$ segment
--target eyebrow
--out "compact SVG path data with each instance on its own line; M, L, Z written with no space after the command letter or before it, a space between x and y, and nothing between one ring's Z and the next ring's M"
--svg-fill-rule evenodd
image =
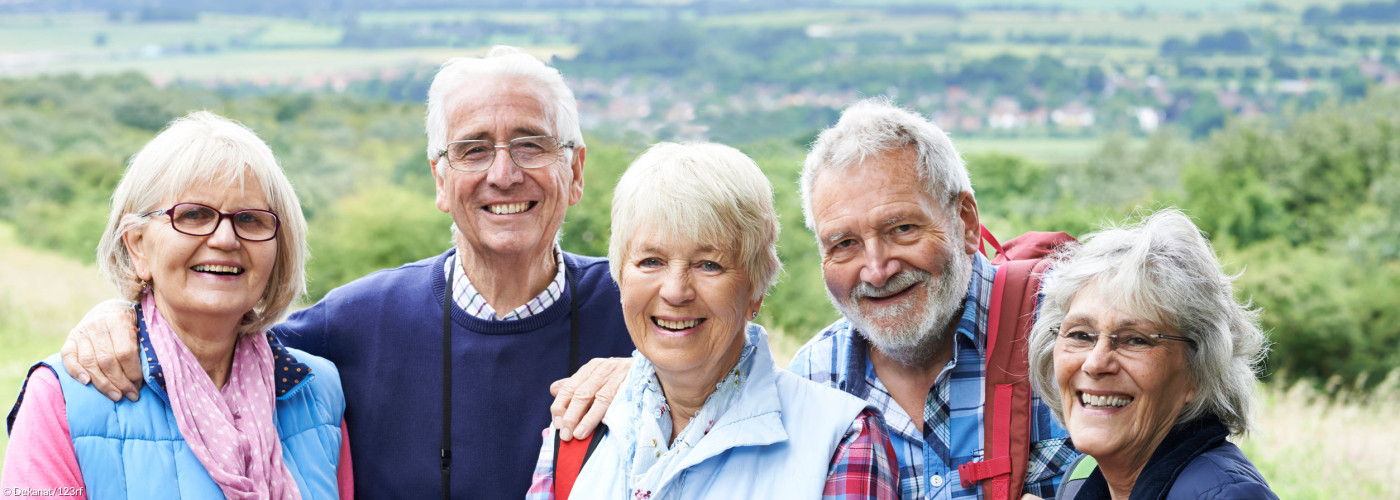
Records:
M1129 318L1115 321L1109 331L1116 332L1128 329L1138 329L1144 326L1156 327L1156 324L1148 320ZM1094 326L1092 316L1087 314L1079 313L1080 314L1068 315L1062 320L1062 324L1066 324L1076 326Z
M836 243L853 235L854 233L850 231L843 230L832 234L822 239L824 246Z
M550 134L540 129L533 126L527 126L525 127L518 127L510 131L512 135L512 139L516 138L538 136L549 136ZM485 138L491 136L490 131L479 131L462 136L456 141L465 140L486 140Z

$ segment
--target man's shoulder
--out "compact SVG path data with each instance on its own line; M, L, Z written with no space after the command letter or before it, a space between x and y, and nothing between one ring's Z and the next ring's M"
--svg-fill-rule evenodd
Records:
M847 364L843 361L850 350L850 344L855 333L853 327L847 318L842 317L818 333L797 351L789 365L789 371L808 379L828 384L835 384Z
M380 298L389 295L399 295L414 289L430 289L431 280L425 280L425 276L431 279L433 268L438 271L437 275L445 283L442 268L445 253L388 269L382 269L332 289L321 301L362 300L367 297Z

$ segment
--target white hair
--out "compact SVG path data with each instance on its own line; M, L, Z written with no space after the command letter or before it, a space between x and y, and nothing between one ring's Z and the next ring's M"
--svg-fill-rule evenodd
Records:
M939 127L913 112L895 106L887 97L877 97L860 101L845 109L836 124L822 132L815 141L804 163L800 183L804 219L807 227L815 233L816 224L812 210L812 192L816 179L825 171L840 172L850 168L857 168L868 159L913 145L918 155L917 169L930 198L941 206L950 219L958 219L957 197L964 192L973 193L966 167L963 160L947 136Z
M431 83L428 94L426 121L427 145L426 152L429 161L434 163L439 175L443 175L443 164L437 161L447 142L448 99L465 83L493 76L512 76L525 78L538 84L532 87L539 92L539 102L546 104L547 121L553 124L555 138L562 142L573 141L577 149L584 146L575 96L565 83L559 71L519 48L508 46L495 46L483 57L464 57L452 58L443 64Z
M1190 381L1196 385L1196 396L1183 408L1175 423L1184 423L1208 414L1217 416L1232 434L1239 435L1250 429L1253 391L1257 380L1256 371L1268 349L1268 343L1258 324L1258 311L1234 299L1232 283L1236 277L1225 275L1209 242L1187 216L1176 209L1165 209L1125 227L1109 228L1085 237L1083 243L1062 248L1042 287L1043 297L1030 344L1030 375L1035 390L1044 399L1058 421L1064 422L1063 408L1055 376L1053 354L1056 336L1052 329L1060 326L1075 295L1091 283L1098 287L1100 297L1113 299L1112 307L1170 329L1194 341L1188 345L1187 364Z
M609 251L610 266L613 279L620 282L621 267L627 258L628 245L641 228L677 238L722 243L727 251L736 252L739 264L747 273L754 289L753 300L761 298L777 279L781 266L776 247L779 225L774 207L771 184L756 164L741 152L728 146L710 143L659 143L648 149L630 165L616 185L612 206Z
M138 214L170 207L160 205L177 199L198 186L211 185L229 189L243 189L248 175L259 184L272 212L277 214L281 225L276 238L277 255L266 289L252 311L245 315L238 328L240 335L264 331L285 316L294 300L305 292L305 263L309 252L306 239L306 223L296 194L269 147L252 131L239 123L206 111L198 111L173 121L134 156L112 196L110 216L97 248L98 268L128 301L140 300L142 284L122 237L129 231L145 225L152 219Z

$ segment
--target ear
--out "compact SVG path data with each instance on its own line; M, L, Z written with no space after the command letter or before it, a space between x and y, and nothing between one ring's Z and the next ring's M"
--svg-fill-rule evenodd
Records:
M980 227L980 221L977 209L976 201L972 193L968 192L960 193L956 202L958 209L958 214L963 223L964 229L963 233L965 245L965 252L969 255L977 253L979 248L981 232Z
M435 167L433 161L429 159L428 164L430 172L434 179L435 183L435 204L440 211L450 214L450 197L447 192L445 177L439 175L438 171Z
M757 315L761 308L764 297L760 297L760 298L753 302L749 308L747 312L747 316L752 319L756 319L756 315Z
M568 206L575 206L581 199L583 193L584 183L584 165L586 154L586 147L580 146L575 148L573 157L570 166L573 176L570 188Z
M143 246L145 225L127 230L122 237L123 242L127 250L131 257L133 267L137 277L143 281L148 281L152 279L152 274L148 265L150 256L146 254Z

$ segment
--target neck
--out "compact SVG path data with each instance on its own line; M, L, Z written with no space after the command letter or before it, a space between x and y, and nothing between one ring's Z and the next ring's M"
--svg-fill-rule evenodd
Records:
M954 344L954 333L948 333L930 359L922 364L910 365L887 355L874 345L869 343L869 359L876 374L899 406L903 409L917 428L922 431L924 426L924 409L928 396L944 367L951 358Z
M1158 433L1152 441L1150 446L1142 447L1134 447L1111 454L1101 454L1094 457L1098 463L1099 468L1105 479L1113 499L1128 499L1140 474L1145 468L1152 455L1170 431L1170 425Z
M464 250L470 248L458 242L457 253L463 272L486 301L499 315L503 315L525 304L543 292L553 280L557 272L552 246L542 253L509 256L485 255Z
M216 387L222 388L229 377L234 350L238 339L237 327L242 317L210 316L179 312L165 305L163 300L157 295L156 302L162 316L180 340L193 354Z
M655 371L667 404L670 408L670 416L673 425L670 439L672 443L715 391L718 384L737 364L745 343L741 333L737 342L725 359L714 365L723 368L715 373L709 374L677 373L667 373L660 369Z

